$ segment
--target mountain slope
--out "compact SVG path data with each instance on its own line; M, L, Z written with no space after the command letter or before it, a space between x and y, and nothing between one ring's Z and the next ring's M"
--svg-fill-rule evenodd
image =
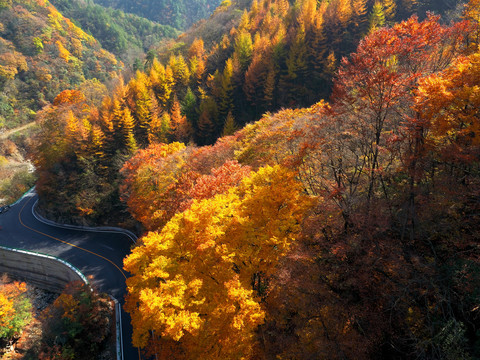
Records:
M116 76L123 66L112 54L103 49L96 40L58 12L56 8L46 1L15 0L0 10L0 122L9 127L14 127L32 119L36 111L53 100L57 94L63 90L80 86L90 79L92 87L99 87L97 80L106 81Z
M65 216L88 218L93 221L106 221L113 211L120 211L126 214L118 196L119 170L123 162L138 150L156 142L193 141L199 145L211 144L223 134L231 134L234 129L260 118L264 113L287 107L296 108L310 105L329 95L333 75L342 57L359 42L365 32L373 32L389 18L393 21L415 11L412 0L409 12L405 9L407 0L393 2L389 13L384 5L379 9L372 1L359 0L363 5L363 11L348 0L335 0L319 3L315 0L302 0L293 5L286 0L264 0L254 2L248 11L240 12L238 4L223 4L213 16L195 29L193 34L218 27L219 19L223 21L220 27L228 31L208 45L200 37L192 40L192 32L181 37L159 56L162 62L149 55L146 60L146 72L138 72L126 83L120 81L116 89L101 105L88 103L88 99L82 96L66 101L60 101L44 111L39 118L46 128L39 141L41 150L36 158L41 180L38 187L42 204L53 213L61 213ZM58 141L58 150L53 155L49 148ZM63 193L58 193L56 183L62 183ZM72 145L64 146L69 139L76 139ZM373 16L384 13L382 21ZM86 102L90 111L83 111ZM51 123L58 125L50 130ZM61 165L65 171L57 171Z
M127 63L132 63L134 58L141 58L141 54L147 52L151 46L159 42L166 37L172 38L178 35L178 31L171 26L158 24L144 18L131 14L124 13L123 11L105 7L93 3L73 0L53 0L52 3L61 13L71 19L76 23L84 30L89 33L97 39L105 49L113 53Z
M132 317L134 343L152 350L161 349L163 358L176 358L177 353L189 358L235 358L232 353L247 359L471 359L479 357L480 325L478 314L480 275L479 227L480 215L480 126L478 86L480 78L480 55L478 44L480 3L475 0L470 22L460 21L445 25L433 14L421 21L415 16L390 28L378 28L361 41L355 53L343 61L333 79L334 93L329 104L323 100L312 107L279 111L245 127L232 136L220 138L213 146L196 147L174 144L154 144L137 152L123 167L121 192L133 216L149 230L123 264L133 276L127 280L129 289L126 306ZM313 210L305 212L307 194L315 205Z
M222 1L218 0L95 0L95 2L104 6L119 9L129 13L138 15L159 23L169 25L179 29L186 29L198 20L208 17Z

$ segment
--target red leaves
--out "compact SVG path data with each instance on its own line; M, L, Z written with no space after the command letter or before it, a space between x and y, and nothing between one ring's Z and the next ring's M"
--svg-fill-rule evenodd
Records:
M162 144L155 144L139 152L125 164L121 171L125 179L120 188L122 198L127 204L134 217L150 230L160 229L175 213L184 211L191 206L193 200L207 199L224 192L237 184L250 173L250 167L240 165L237 161L227 160L233 153L227 141L217 143L214 147L205 147L193 150L189 149L178 143L168 145Z
M204 175L197 179L197 180L189 192L190 197L193 199L204 199L211 198L217 194L224 193L230 188L237 185L243 178L248 176L250 172L250 167L241 165L235 160L229 160L220 167L211 170L211 175Z

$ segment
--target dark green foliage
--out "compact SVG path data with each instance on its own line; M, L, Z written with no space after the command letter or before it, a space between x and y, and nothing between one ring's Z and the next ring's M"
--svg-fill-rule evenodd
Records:
M198 118L197 100L195 95L192 90L188 88L184 99L181 105L182 105L182 114L186 116L187 119L192 126L197 126Z
M138 56L138 53L146 52L153 45L167 37L175 37L179 32L170 26L158 24L141 17L131 14L127 14L120 10L116 10L98 5L88 2L85 3L77 1L65 0L53 0L52 3L65 15L77 23L81 28L94 36L101 44L105 49L113 53L123 60L132 63L131 57Z
M220 0L131 0L96 0L97 3L107 7L117 8L129 13L135 14L159 23L169 25L179 29L186 29L198 20L208 17L220 3Z

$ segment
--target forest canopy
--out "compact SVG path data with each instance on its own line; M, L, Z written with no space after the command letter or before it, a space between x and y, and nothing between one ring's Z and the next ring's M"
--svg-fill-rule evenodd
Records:
M117 221L144 234L123 264L129 273L126 310L131 314L135 344L149 353L172 359L300 358L358 359L389 358L450 359L479 357L479 250L480 132L478 107L480 10L478 0L471 0L450 22L424 9L447 10L447 2L429 4L410 1L367 1L263 0L254 2L216 43L206 43L200 36L187 43L177 42L171 50L147 57L143 68L127 81L118 78L114 91L95 104L83 90L64 90L37 116L41 130L35 162L39 176L37 187L43 209L50 214L92 223Z

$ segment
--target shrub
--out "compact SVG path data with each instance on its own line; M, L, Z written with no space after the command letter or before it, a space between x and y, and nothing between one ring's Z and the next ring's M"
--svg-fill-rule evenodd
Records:
M5 276L0 279L0 339L10 340L17 336L30 321L32 317L32 306L29 299L26 297L25 293L27 289L25 283L16 281L10 282Z

